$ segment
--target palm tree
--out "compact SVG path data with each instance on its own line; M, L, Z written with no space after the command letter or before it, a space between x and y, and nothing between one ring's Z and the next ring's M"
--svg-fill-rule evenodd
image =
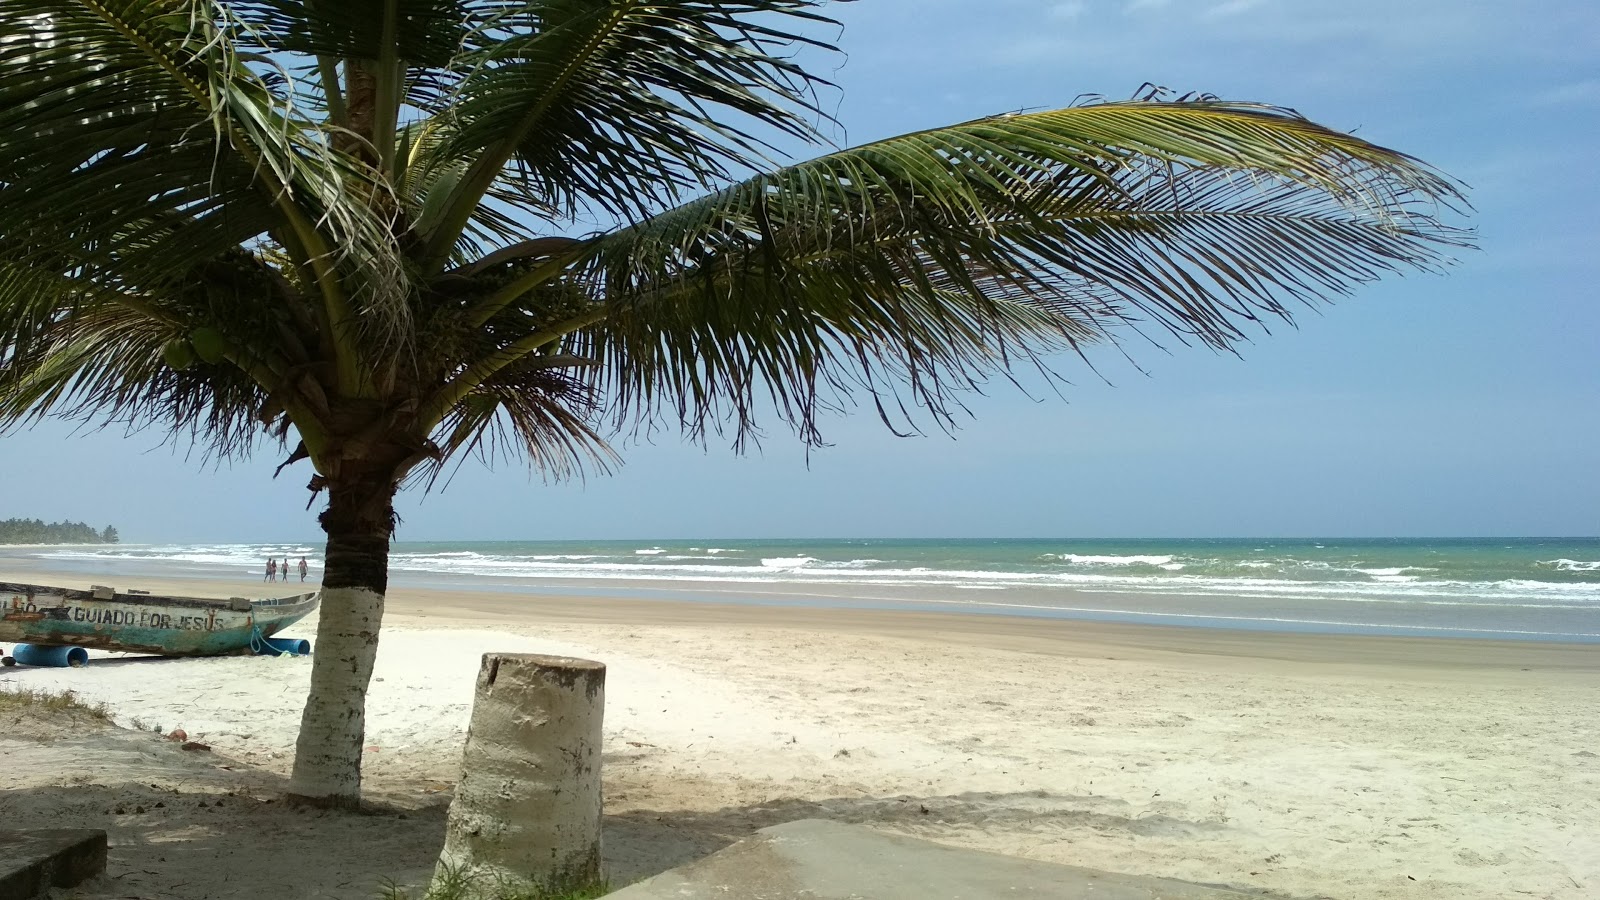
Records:
M0 422L16 427L46 415L164 427L226 458L274 441L311 465L328 547L317 648L291 791L329 805L358 803L364 700L380 629L397 488L434 477L453 456L516 449L554 478L613 462L606 435L661 421L743 445L760 411L815 443L817 413L865 395L894 429L944 421L981 380L1142 334L1229 349L1247 327L1394 271L1436 268L1468 238L1439 214L1464 205L1454 184L1413 158L1310 122L1288 109L1198 96L1141 98L976 119L779 165L777 145L820 141L822 82L793 55L828 50L819 0L0 0Z

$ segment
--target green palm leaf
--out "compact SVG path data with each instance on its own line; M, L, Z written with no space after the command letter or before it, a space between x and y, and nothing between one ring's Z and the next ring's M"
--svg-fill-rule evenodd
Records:
M379 356L404 347L408 287L389 276L403 266L389 214L369 198L384 191L361 166L329 148L317 125L298 113L290 98L275 92L271 70L250 66L229 39L238 24L223 6L203 0L40 2L0 1L0 20L23 23L22 33L0 44L0 68L21 74L0 84L0 240L17 262L29 261L114 291L153 295L186 278L195 265L267 238L280 243L320 294L322 323L369 334ZM346 383L360 380L357 341L340 341Z
M252 0L227 4L240 19L249 24L264 46L274 51L363 60L396 59L415 67L450 67L467 34L474 13L481 17L506 3L468 3L457 0Z
M1139 330L1226 349L1246 337L1243 324L1292 318L1291 302L1315 303L1394 270L1436 268L1469 237L1436 219L1439 206L1463 202L1456 186L1408 156L1315 125L1284 109L1204 101L1111 103L988 119L877 142L765 174L590 242L573 278L596 302L566 323L523 338L464 374L455 389L570 330L569 350L605 361L595 371L618 410L670 409L701 428L730 416L744 434L761 397L768 397L809 437L819 397L902 384L939 419L949 418L954 388L969 388L1013 363Z
M534 214L555 219L594 209L633 218L724 181L735 168L765 147L754 126L810 140L814 135L808 116L822 117L811 95L820 81L780 54L797 43L824 46L804 34L804 26L830 22L814 12L812 0L670 0L542 0L517 5L474 34L463 62L470 67L464 80L423 107L452 120L451 138L438 149L441 155L468 165L437 213L417 223L434 259L442 261L484 194L499 183L503 196Z
M25 347L14 346L0 371L0 421L33 422L49 414L98 425L121 424L135 430L158 424L168 429L172 437L198 442L220 457L246 456L262 437L262 424L255 413L263 407L265 394L259 385L235 364L198 364L175 370L163 356L163 348L181 334L137 311L108 304L59 323Z

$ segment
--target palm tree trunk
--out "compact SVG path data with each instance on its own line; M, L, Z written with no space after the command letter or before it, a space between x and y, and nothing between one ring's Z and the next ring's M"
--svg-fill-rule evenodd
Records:
M397 484L392 473L386 470L353 476L348 472L329 482L329 508L319 517L328 538L318 628L309 693L303 713L289 793L294 798L320 806L351 808L359 807L366 695L375 660L386 592L389 542L395 524L392 503Z

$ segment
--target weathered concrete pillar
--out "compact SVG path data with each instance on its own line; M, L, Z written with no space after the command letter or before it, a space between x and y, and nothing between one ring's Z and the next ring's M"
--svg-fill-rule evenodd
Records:
M441 879L452 873L557 891L592 885L601 881L601 764L605 666L599 662L567 657L492 653L483 655L460 778L448 816L446 839L435 877Z

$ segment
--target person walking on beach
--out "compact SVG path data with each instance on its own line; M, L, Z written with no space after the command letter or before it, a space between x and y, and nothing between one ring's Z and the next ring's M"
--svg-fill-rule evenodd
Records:
M266 567L266 573L263 581L271 581L275 579L277 564L275 558L269 557Z
M302 556L298 562L298 568L301 582L303 583L306 579L308 570L308 565L306 559Z

